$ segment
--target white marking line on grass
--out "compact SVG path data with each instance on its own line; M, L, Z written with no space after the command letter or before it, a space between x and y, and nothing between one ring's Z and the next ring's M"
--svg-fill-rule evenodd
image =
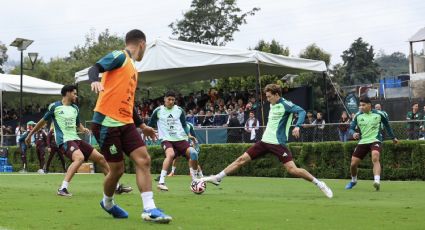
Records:
M10 230L4 227L0 226L0 230Z

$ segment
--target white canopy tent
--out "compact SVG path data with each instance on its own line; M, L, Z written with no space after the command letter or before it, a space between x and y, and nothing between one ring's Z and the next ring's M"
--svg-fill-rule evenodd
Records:
M149 43L145 52L144 58L140 63L136 63L136 67L139 72L139 86L146 87L164 84L172 84L189 82L235 76L243 76L254 75L257 77L256 86L257 96L258 98L260 87L259 75L282 74L290 74L304 72L325 72L327 69L325 62L321 61L283 56L263 52L255 50L240 50L226 47L222 47L188 42L158 38ZM75 73L75 79L76 83L88 81L88 68Z
M24 93L31 93L49 95L59 95L63 86L63 85L56 83L25 75L23 75L23 84L22 89ZM1 128L3 125L3 92L20 92L20 75L0 74L0 100ZM3 143L3 132L1 138L1 146Z
M161 39L157 39L148 44L143 60L136 65L140 75L139 83L144 86L160 85L166 83L179 83L212 79L217 78L233 76L244 76L256 74L258 65L261 67L261 74L269 74L296 73L308 71L318 72L322 72L326 71L326 66L324 62L320 61L289 57L262 52L254 50L240 50L229 48L187 42L175 40ZM75 79L76 83L83 82L88 80L88 68L75 73Z

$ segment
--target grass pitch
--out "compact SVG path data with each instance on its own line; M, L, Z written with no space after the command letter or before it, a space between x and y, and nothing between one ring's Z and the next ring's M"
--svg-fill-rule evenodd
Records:
M76 175L68 189L74 196L70 198L56 196L56 190L64 175L26 175L14 174L12 175L0 175L0 229L110 229L114 230L125 229L326 229L425 229L425 182L421 181L405 182L391 181L382 181L381 192L375 192L372 186L372 181L360 181L352 191L343 190L347 180L324 180L334 191L334 199L328 199L313 185L300 179L238 177L226 177L220 187L208 184L206 193L199 195L195 195L189 191L190 180L188 176L178 176L166 179L170 192L155 192L155 199L157 206L163 209L175 219L168 225L161 225L143 222L140 217L141 211L141 200L139 192L135 191L129 194L117 195L115 201L130 213L129 219L117 220L108 215L100 208L99 203L102 197L102 185L103 175ZM136 188L134 175L125 175L121 181Z

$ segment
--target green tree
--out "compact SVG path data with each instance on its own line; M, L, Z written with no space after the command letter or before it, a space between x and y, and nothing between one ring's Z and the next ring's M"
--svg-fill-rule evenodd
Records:
M404 53L400 52L395 52L389 55L385 54L385 52L384 51L380 51L377 56L376 61L377 64L379 65L381 78L382 77L389 76L395 76L409 72L409 61L407 57Z
M4 73L4 69L3 66L6 61L7 63L8 55L6 54L7 50L7 47L3 44L0 42L0 73Z
M261 9L254 7L251 11L244 12L238 7L235 0L193 0L189 10L183 14L183 19L177 20L169 25L172 30L172 34L179 40L206 44L223 46L228 42L233 41L233 36L236 31L239 31L240 26L247 23L247 17L255 15L255 13Z
M375 56L373 47L366 42L360 37L354 41L351 45L349 49L345 50L341 56L346 73L346 78L348 78L344 81L350 84L356 84L373 83L377 81L379 75L379 71L378 64L375 62L374 57Z

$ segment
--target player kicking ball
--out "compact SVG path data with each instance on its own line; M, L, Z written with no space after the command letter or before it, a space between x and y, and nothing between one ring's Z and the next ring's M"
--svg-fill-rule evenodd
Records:
M154 139L156 138L154 129L143 124L135 111L134 104L138 78L138 72L135 66L135 61L141 61L143 57L146 47L146 39L145 34L141 31L136 29L127 33L125 37L125 49L113 51L105 56L89 69L88 73L92 90L99 94L94 112L93 119L92 131L111 170L109 175L105 177L104 186L104 195L100 205L103 210L115 218L128 218L128 213L122 208L115 204L114 197L114 191L119 180L125 171L124 162L124 154L128 156L134 163L136 175L136 181L143 204L142 219L146 221L161 223L169 223L173 218L167 215L160 209L156 207L153 197L151 175L150 171L151 159L147 151L146 145L137 130L136 126L142 129L143 134ZM99 83L99 73L103 73L101 81Z
M64 179L60 188L58 189L57 194L61 196L73 196L68 190L68 185L75 174L84 161L90 160L100 165L108 177L109 168L105 158L95 149L91 145L80 139L77 133L77 127L80 132L89 133L90 131L82 125L79 119L79 111L78 106L74 104L77 98L77 93L76 86L72 85L66 85L61 89L62 100L52 103L48 108L48 110L44 116L29 133L25 141L28 145L31 141L31 136L46 125L48 121L53 120L55 137L56 142L59 147L72 162L67 171Z
M381 131L382 131L382 123L395 145L399 142L395 136L390 126L386 115L378 110L372 110L372 105L371 100L367 97L361 97L360 100L359 111L356 115L350 126L350 130L353 134L353 139L360 139L352 155L350 169L352 180L346 185L345 189L352 189L357 183L358 166L367 154L371 151L372 157L374 180L373 186L377 192L380 190L380 180L381 168L379 156L382 149L382 143L383 139ZM360 128L360 133L355 132L356 127Z
M164 104L155 109L149 122L150 127L157 126L159 138L161 141L161 145L165 152L166 158L164 159L159 181L157 188L162 191L168 191L168 188L165 183L165 178L167 175L167 171L170 167L174 158L178 156L184 156L188 159L190 174L193 180L197 179L198 159L198 152L194 148L190 146L188 139L189 138L196 142L196 138L190 135L186 121L186 117L185 113L181 107L175 105L176 93L170 91L165 94L164 100Z
M292 154L286 146L288 140L289 130L292 120L293 113L297 113L299 118L292 132L293 136L298 138L300 135L300 128L304 122L304 120L306 113L302 108L281 97L281 87L276 84L270 84L265 87L265 91L267 99L270 103L270 108L267 125L261 141L257 142L242 155L218 174L211 176L202 178L201 180L218 185L226 175L232 174L244 165L253 160L268 153L271 153L276 156L283 165L283 166L291 175L302 178L313 183L315 185L329 198L333 198L333 192L324 182L317 179L304 169L296 166L292 158Z

